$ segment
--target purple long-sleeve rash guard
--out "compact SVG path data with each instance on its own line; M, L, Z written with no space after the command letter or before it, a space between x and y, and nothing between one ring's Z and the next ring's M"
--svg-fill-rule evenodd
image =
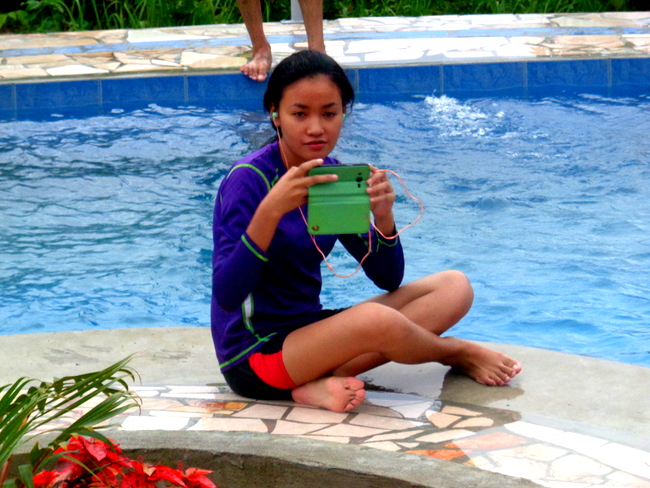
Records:
M259 204L277 180L286 172L276 142L268 145L235 163L220 185L215 204L213 227L214 250L212 259L213 279L211 310L212 335L221 370L225 371L249 357L275 334L294 330L297 324L309 323L321 309L320 296L322 283L321 270L322 257L315 247L299 209L287 213L281 220L267 252L262 251L245 232ZM384 241L373 232L371 255L364 261L363 268L367 276L381 289L393 291L399 287L403 278L404 264L403 252L399 239ZM367 235L325 235L316 237L317 244L326 256L330 253L337 239L359 262L368 251ZM335 159L327 158L323 164L339 164Z

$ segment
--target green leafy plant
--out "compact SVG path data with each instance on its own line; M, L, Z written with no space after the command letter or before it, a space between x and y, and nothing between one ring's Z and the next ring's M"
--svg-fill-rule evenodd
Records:
M43 382L33 379L21 378L12 384L0 386L0 472L0 487L5 488L33 487L33 476L48 463L54 461L63 454L55 452L74 436L83 435L109 443L98 430L112 425L102 425L115 416L139 405L135 394L128 390L127 380L135 380L135 372L126 366L132 355L100 371L57 379L51 382ZM43 448L36 442L28 455L28 463L18 466L19 478L7 479L9 466L18 448L44 433L58 434ZM99 401L69 426L48 428L48 424L68 416L92 400Z

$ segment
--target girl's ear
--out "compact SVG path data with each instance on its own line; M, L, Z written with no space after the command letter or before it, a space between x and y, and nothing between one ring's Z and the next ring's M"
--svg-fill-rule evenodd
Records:
M274 126L279 127L279 121L276 121L278 117L278 113L274 106L271 106L270 114L271 116L272 122Z

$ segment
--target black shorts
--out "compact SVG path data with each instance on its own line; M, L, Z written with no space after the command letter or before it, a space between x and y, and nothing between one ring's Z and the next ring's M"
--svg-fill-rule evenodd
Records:
M280 389L272 386L260 379L250 366L248 358L229 369L223 373L225 379L229 387L237 394L245 397L263 400L291 400L291 389ZM260 352L264 354L273 354L282 350L284 341L291 331L284 333L275 335L259 349L254 352ZM345 308L330 310L321 310L313 321L300 325L300 327L322 320L337 314L346 309Z

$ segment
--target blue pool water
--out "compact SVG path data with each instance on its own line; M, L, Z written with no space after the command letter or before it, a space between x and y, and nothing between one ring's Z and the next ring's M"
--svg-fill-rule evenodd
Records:
M650 98L607 98L600 96L534 99L485 98L460 100L444 97L418 97L407 101L355 105L336 154L346 163L368 162L400 173L413 193L424 201L426 212L421 222L404 234L408 281L442 269L455 268L467 273L476 290L475 306L453 332L465 338L532 346L650 366ZM218 183L232 162L261 145L270 135L267 119L262 112L198 107L153 107L92 117L51 115L45 120L23 120L0 123L0 334L152 326L209 325L211 233L211 212ZM340 280L325 272L325 306L347 306L378 292L362 275ZM416 218L418 207L398 189L397 212L401 226ZM337 248L331 261L342 272L353 267L346 255Z

